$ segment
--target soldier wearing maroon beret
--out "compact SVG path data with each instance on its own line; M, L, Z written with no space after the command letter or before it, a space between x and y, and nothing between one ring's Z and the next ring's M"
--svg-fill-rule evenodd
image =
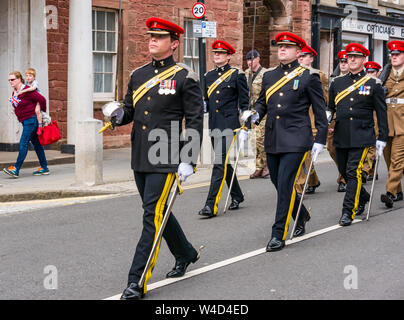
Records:
M377 153L381 154L387 139L387 124L386 105L384 99L384 91L380 81L366 74L364 67L365 58L369 55L369 50L359 43L350 43L345 48L348 59L350 73L336 78L331 82L329 100L329 109L332 114L336 113L333 143L336 149L337 160L339 171L347 183L342 209L342 214L339 223L343 227L351 224L356 215L364 213L366 203L370 201L370 195L362 185L362 172L363 164L370 148L376 145ZM374 111L376 112L379 131L379 135L377 141L374 126Z
M404 167L404 103L404 41L394 40L387 43L391 59L391 70L384 84L387 91L386 99L389 131L388 133L387 146L384 151L384 156L388 169L388 178L386 182L386 194L381 194L381 201L389 208L393 207L393 202L403 200L403 192L401 183Z
M209 116L209 127L212 145L215 153L214 165L212 170L211 181L208 195L204 207L200 210L198 214L204 217L209 218L215 217L218 211L218 207L221 197L224 184L230 185L233 173L233 168L228 161L228 155L234 142L235 138L234 130L240 128L239 113L249 108L249 93L245 73L241 70L229 64L231 57L236 51L228 42L221 40L215 40L212 45L212 49L215 68L205 74L206 92L204 92L204 98ZM244 201L244 197L237 178L235 174L230 194L232 199L228 210L237 210L240 203Z
M275 38L278 48L278 57L280 64L264 73L261 93L253 108L257 111L256 115L249 111L243 112L242 121L251 118L251 122L258 123L266 116L265 150L267 154L268 167L270 171L270 178L277 191L277 202L275 222L272 227L272 232L270 240L266 248L267 252L280 250L284 247L290 221L296 217L299 201L296 196L295 183L307 155L311 152L314 163L326 142L327 130L327 122L325 110L326 106L319 74L317 70L299 64L298 57L306 43L301 37L289 32L281 32ZM311 217L303 204L297 223L294 236L302 236L305 232L305 224ZM314 141L309 112L310 106L312 105L317 133Z
M112 113L111 121L115 127L133 123L131 138L132 146L132 166L137 187L143 203L143 229L133 258L128 277L128 285L120 299L141 299L146 292L146 286L156 262L160 243L152 257L150 266L145 270L148 259L160 228L168 196L176 178L185 181L187 177L193 174L201 144L203 124L203 101L197 75L185 65L174 62L173 53L179 45L179 36L185 32L181 27L169 21L158 18L149 18L146 23L150 35L149 44L149 52L152 58L151 62L134 70L131 75L123 106ZM183 276L189 264L198 261L199 254L187 239L175 216L170 214L163 235L171 252L175 258L175 267L167 274L167 278ZM193 138L184 142L181 130L184 117L187 136L192 131L197 133ZM138 283L144 273L145 279L143 284ZM185 147L190 152L180 152Z

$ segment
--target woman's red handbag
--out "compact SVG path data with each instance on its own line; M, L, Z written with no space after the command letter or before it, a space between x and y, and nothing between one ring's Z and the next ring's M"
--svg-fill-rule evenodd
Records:
M58 127L57 121L53 121L48 125L43 127L41 135L38 136L40 142L43 146L51 144L61 139L61 136L60 131Z

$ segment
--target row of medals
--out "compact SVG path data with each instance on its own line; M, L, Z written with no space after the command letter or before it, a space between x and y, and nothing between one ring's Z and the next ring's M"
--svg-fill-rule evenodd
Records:
M172 94L173 96L176 92L175 88L176 86L176 80L162 80L160 83L158 93L161 95L167 95Z

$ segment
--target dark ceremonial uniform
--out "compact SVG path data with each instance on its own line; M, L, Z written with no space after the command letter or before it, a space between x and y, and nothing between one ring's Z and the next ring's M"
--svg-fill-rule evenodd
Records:
M362 185L362 181L361 172L369 147L374 146L376 142L373 113L374 109L376 112L379 130L379 136L378 140L383 141L387 140L388 127L387 123L386 104L384 98L384 92L380 80L368 76L366 81L366 74L363 70L356 74L348 73L348 74L334 79L331 84L329 94L329 108L332 113L336 112L333 143L336 149L337 162L339 171L347 183L342 212L341 225L349 225L357 213L363 213L365 204L370 200L370 195ZM350 86L361 84L357 89ZM349 93L344 98L344 92ZM354 89L351 90L345 90L350 87Z
M295 217L299 203L297 199L294 184L304 161L311 149L314 141L309 111L310 106L312 106L317 130L316 141L321 144L326 144L327 128L326 109L319 73L313 69L300 66L296 59L294 62L271 69L264 74L260 97L254 106L261 120L266 114L265 146L271 181L277 190L277 200L276 217L272 229L272 238L285 241L291 216ZM282 86L266 100L266 92L285 76L289 75L299 68L303 72ZM304 224L309 218L309 213L303 204L300 214L298 224Z
M235 145L235 140L236 136L233 130L240 128L239 113L248 109L249 103L249 93L245 74L243 71L226 64L225 66L216 68L210 71L205 74L206 91L204 97L209 115L209 126L212 144L215 155L214 165L212 171L210 187L205 207L198 213L208 217L216 216L223 188L225 180L228 185L230 185L233 173L233 169L228 159L231 148ZM243 194L236 176L235 175L231 191L232 203L229 208L238 208L238 204L244 200ZM221 46L226 48L230 53L230 45L220 40L213 43L213 49L217 49ZM220 84L215 83L218 79L222 79Z
M143 228L128 276L128 287L121 298L130 299L139 299L139 289L146 293L146 286L157 259L158 249L152 258L150 266L147 272L143 288L138 288L137 284L140 279L145 267L157 234L160 228L171 188L174 182L178 166L180 162L196 164L202 138L203 120L203 103L202 94L196 74L184 65L176 63L172 56L162 60L152 62L137 69L132 73L124 103L124 115L120 125L124 125L133 122L133 127L131 136L132 148L132 167L134 171L135 181L143 203ZM198 257L197 252L186 237L175 217L171 213L164 231L163 236L176 261L176 266L173 271L179 266L184 273L188 264L196 261ZM152 18L146 23L151 30L159 34L167 30L184 31L179 27L162 19ZM185 130L186 134L193 131L200 135L187 142L181 137L183 117L185 120ZM192 147L193 154L180 155L182 148ZM186 156L190 157L184 160Z

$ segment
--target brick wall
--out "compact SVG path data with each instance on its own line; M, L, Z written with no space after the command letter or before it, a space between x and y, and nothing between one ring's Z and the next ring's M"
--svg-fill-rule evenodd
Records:
M67 96L68 66L68 37L69 15L69 0L46 0L46 5L54 5L57 9L57 29L47 29L48 49L49 98L50 114L53 120L57 120L62 134L62 138L67 138Z
M252 37L254 10L254 3L256 3L256 17L255 48L260 52L262 65L266 67L274 66L278 63L277 56L277 51L276 47L270 45L271 42L279 32L288 31L295 33L305 39L309 45L311 42L311 4L310 0L245 0L244 3L244 56L252 48ZM246 67L246 63L244 60L244 67Z

